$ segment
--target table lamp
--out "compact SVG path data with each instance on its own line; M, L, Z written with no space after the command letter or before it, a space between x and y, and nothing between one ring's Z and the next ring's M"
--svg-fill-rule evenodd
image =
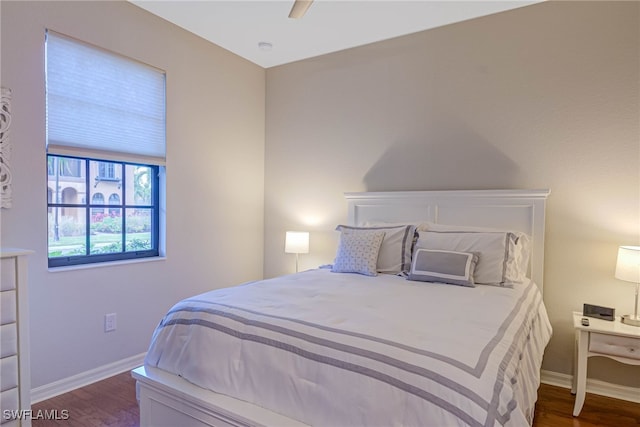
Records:
M640 326L640 318L638 314L638 302L640 287L640 246L619 246L615 275L616 278L625 281L636 283L634 314L626 315L622 316L622 322L629 325L636 326Z
M302 253L303 254L309 253L309 232L293 231L287 231L285 241L285 253L292 253L296 254L296 274L298 271L298 255Z

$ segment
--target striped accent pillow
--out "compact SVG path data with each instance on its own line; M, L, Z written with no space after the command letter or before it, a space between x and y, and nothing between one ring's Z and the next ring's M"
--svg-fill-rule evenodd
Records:
M445 283L470 287L475 287L473 274L478 260L478 256L472 253L436 250L421 249L417 249L414 256L408 280Z
M496 285L506 287L513 287L515 280L509 276L509 260L513 258L510 249L509 241L514 237L513 233L507 232L477 232L463 231L459 232L449 231L420 231L416 244L416 248L474 253L479 257L474 276L476 284Z

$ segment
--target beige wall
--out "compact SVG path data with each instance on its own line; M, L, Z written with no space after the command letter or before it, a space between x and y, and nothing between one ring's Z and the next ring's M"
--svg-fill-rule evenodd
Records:
M263 206L265 87L265 70L168 23L124 1L96 2L3 2L1 6L1 83L13 90L12 143L14 207L1 212L1 245L35 249L29 265L30 287L32 386L36 388L145 352L154 329L166 310L181 298L203 292L208 289L261 278L263 273ZM163 261L56 272L47 271L47 185L45 147L44 34L46 27L136 59L165 70L167 75L167 259ZM118 331L103 333L104 314L113 312L118 314Z
M338 237L332 229L346 218L345 191L519 188L549 188L545 281L545 300L555 332L546 354L543 369L567 374L571 373L573 344L571 311L581 309L584 302L616 307L619 314L633 312L633 285L613 279L618 244L640 244L639 4L635 2L548 2L267 70L267 99L265 185L265 274L266 278L294 270L294 257L283 253L285 230L302 229L311 230L311 253L300 257L301 269L332 262ZM597 358L590 362L589 377L640 388L638 369Z

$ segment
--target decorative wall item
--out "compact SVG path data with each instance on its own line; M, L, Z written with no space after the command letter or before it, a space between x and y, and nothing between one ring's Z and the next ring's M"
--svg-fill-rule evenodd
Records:
M0 88L0 95L0 208L11 208L11 184L12 178L10 166L11 147L9 139L9 129L11 121L11 110L10 106L11 96L11 90L6 88Z

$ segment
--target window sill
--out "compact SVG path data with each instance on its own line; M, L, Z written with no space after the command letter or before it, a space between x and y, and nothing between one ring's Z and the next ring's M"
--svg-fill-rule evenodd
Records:
M69 266L52 267L48 268L48 272L54 273L78 270L98 268L107 267L112 267L122 265L143 263L152 262L164 261L167 259L166 256L159 256L155 257L150 257L126 260L122 260L105 262L95 263L81 264Z

